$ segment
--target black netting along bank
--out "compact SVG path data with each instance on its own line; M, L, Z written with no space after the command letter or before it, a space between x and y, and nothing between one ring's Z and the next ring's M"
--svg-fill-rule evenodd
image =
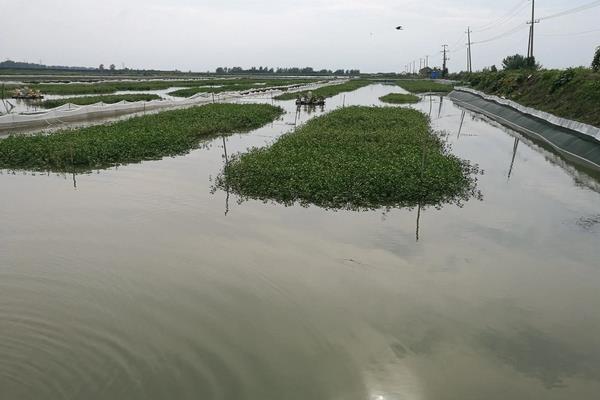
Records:
M450 99L459 106L486 116L537 141L541 141L549 145L565 158L580 165L600 171L600 129L568 120L564 120L554 116L518 105L509 101L480 93L467 89L457 89L449 94Z

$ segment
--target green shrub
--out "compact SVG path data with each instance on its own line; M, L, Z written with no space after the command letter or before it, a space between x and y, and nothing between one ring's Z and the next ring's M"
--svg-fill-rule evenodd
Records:
M600 45L598 48L597 46L595 53L592 63L592 69L597 72L600 71Z
M562 71L559 75L552 83L551 90L550 88L550 93L553 93L560 88L572 81L575 76L575 72L573 69L569 68L569 69Z
M519 54L514 54L516 55L506 57L503 61L503 68L506 70L532 69L539 69L539 65L536 62L534 57L526 57Z

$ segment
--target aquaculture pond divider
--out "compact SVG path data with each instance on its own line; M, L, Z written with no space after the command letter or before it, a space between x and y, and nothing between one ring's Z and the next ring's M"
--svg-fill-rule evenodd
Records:
M184 99L141 101L133 102L123 101L111 104L99 103L88 105L65 104L55 108L37 112L4 114L0 116L0 131L21 130L40 128L50 128L71 123L100 119L113 118L129 114L137 114L167 109L182 108L211 103L216 101L221 102L229 102L244 98L250 98L257 95L255 93L225 92L214 96L210 93L200 93ZM301 86L291 85L289 92L312 90L327 85L343 83L343 80L332 82L319 82ZM268 94L274 96L283 92L280 88L272 90L265 90L259 94L263 95Z
M485 94L469 88L457 88L449 94L449 98L461 107L484 115L491 119L534 139L544 142L556 150L566 158L579 164L600 171L600 128L574 121L558 117L554 115L524 106L509 100Z

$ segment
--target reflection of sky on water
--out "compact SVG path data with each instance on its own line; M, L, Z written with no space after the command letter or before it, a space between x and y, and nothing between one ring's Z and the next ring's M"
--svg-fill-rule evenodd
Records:
M225 161L224 144L228 156L269 143L309 117L305 111L296 116L293 103L284 103L288 112L282 119L252 133L217 138L187 155L76 176L76 191L69 176L2 172L0 182L4 190L0 202L0 235L5 251L0 251L0 317L9 322L0 333L0 355L24 354L22 349L41 349L32 356L39 366L52 366L46 374L65 391L83 390L88 399L100 398L98 393L76 387L62 368L71 365L102 383L109 382L111 372L125 365L127 371L105 388L112 397L132 389L130 375L154 390L150 393L130 393L131 400L167 394L189 399L194 394L231 395L251 399L277 398L410 399L421 400L594 399L600 390L600 316L597 215L600 198L593 178L526 140L511 134L444 101L439 116L439 98L432 97L434 129L446 131L454 153L479 164L485 171L479 182L485 200L421 210L419 242L415 236L418 208L367 212L333 212L314 207L290 207L250 200L240 203L235 195L209 189ZM346 95L345 104L379 104L378 97L397 88L374 85ZM50 344L24 334L39 328L52 329L55 346L69 344L69 352L57 352ZM127 349L126 358L112 359L110 348L102 347L104 337ZM3 357L2 367L27 368L18 358ZM343 102L339 95L325 105L325 113ZM35 322L40 314L44 325L23 325L24 316ZM0 392L16 386L0 377ZM27 382L43 393L44 380ZM430 104L427 97L416 107L428 112ZM85 357L91 347L100 351L95 358ZM80 328L98 335L77 336Z

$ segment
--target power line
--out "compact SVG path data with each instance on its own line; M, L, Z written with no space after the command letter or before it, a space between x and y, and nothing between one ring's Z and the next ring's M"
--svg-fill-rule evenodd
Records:
M584 5L583 5L570 9L554 14L549 15L541 18L538 20L546 20L555 18L575 13L582 11L599 6L600 6L600 0L596 0Z
M466 33L457 41L453 44L449 46L450 48L449 52L453 52L463 47L466 39L467 39ZM473 32L472 29L471 32Z
M471 43L472 45L477 44L482 44L494 41L509 36L526 28L528 26L521 24L511 29L510 30L498 35L484 40L473 42Z
M557 37L576 36L583 35L591 33L600 32L600 29L593 29L595 30L591 30L579 32L575 32L558 34L538 34L539 36L548 37Z
M513 19L522 11L527 8L527 3L528 5L529 0L524 0L526 1L521 1L506 14L502 17L497 20L478 28L474 28L473 32L477 33L486 31L492 29L496 28L500 25L503 25L509 22Z

